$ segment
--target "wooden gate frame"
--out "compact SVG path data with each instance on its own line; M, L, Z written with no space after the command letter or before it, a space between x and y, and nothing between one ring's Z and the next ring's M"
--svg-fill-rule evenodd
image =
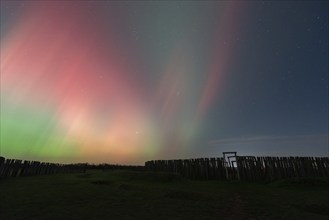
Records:
M238 165L237 161L238 155L237 157L237 152L223 152L223 159L225 164L225 168L226 174L227 179L233 179L237 178L239 181L240 179ZM231 176L229 176L228 169L228 167L233 170L234 170L234 174L236 174L237 175ZM231 162L230 158L235 158L235 160L232 160ZM234 162L236 166L236 169L233 165ZM232 156L227 156L230 155ZM226 159L227 157L227 161Z

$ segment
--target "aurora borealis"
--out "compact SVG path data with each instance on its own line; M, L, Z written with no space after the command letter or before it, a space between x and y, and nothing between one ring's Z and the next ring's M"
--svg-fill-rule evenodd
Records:
M61 162L121 163L142 164L145 160L215 156L220 155L222 151L231 150L254 155L284 154L295 155L322 155L328 152L328 2L260 2L220 1L216 2L144 1L57 1L1 1L1 154L9 158L17 158Z

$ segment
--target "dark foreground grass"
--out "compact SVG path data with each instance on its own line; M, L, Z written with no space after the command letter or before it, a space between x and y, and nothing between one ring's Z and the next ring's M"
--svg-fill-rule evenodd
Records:
M63 174L43 176L27 177L0 180L0 219L4 220L17 219L120 219L313 219L329 219L329 199L328 180L318 179L288 180L265 184L261 183L228 182L216 181L193 181L184 179L178 175L165 173L114 171L89 171L85 174Z

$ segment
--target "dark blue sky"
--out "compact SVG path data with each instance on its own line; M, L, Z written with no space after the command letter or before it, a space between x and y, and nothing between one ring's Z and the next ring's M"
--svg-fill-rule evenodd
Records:
M245 137L274 136L279 137L283 136L300 137L310 135L319 135L320 144L315 144L316 148L311 145L307 146L302 146L301 142L305 142L305 140L300 141L300 151L295 144L290 144L292 151L287 150L288 145L284 147L276 146L277 152L296 154L306 154L312 151L316 154L328 154L328 7L328 2L324 1L283 2L279 1L256 1L248 3L248 17L242 28L243 30L239 40L231 70L228 76L225 94L220 99L207 117L207 122L212 124L213 130L207 134L210 139L232 138L238 140ZM262 149L266 151L266 145L274 145L271 140L262 144ZM243 143L239 142L238 149L249 150L244 149Z

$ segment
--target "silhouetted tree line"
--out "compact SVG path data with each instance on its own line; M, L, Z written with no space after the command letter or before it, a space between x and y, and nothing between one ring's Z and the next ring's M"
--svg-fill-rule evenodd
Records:
M89 169L93 169L104 170L104 171L109 170L122 170L139 171L143 171L145 170L145 166L130 165L126 165L112 164L102 163L104 164L87 164L87 168Z

